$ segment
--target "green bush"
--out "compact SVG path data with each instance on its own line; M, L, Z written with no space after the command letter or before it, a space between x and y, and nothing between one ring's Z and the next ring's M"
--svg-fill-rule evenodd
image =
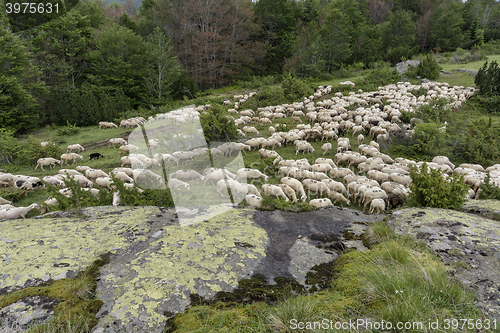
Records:
M76 124L73 125L68 122L70 121L67 121L67 125L66 126L57 128L56 132L58 136L63 136L72 135L76 134L80 132L80 128L76 126Z
M486 177L483 182L480 186L480 199L493 199L500 200L500 187L493 183L491 181L490 173L488 172Z
M430 122L440 124L445 121L450 114L451 110L448 105L449 100L444 98L438 98L440 99L433 100L426 105L423 105L417 109L415 113L416 117L421 118L425 122Z
M281 104L285 102L285 92L281 86L270 86L265 88L261 91L254 97L257 102L258 107L263 107L271 105L277 105Z
M465 197L469 188L463 179L463 175L458 174L454 174L445 180L440 171L431 168L429 173L427 163L424 162L419 173L417 168L412 166L410 171L410 175L412 182L410 186L411 192L409 199L410 205L421 207L431 207L449 209L459 209L466 201Z
M304 97L309 96L314 92L312 88L306 83L300 79L296 77L295 72L291 71L286 75L284 76L282 82L282 86L287 103L290 103L303 100Z
M463 129L461 135L457 138L453 153L456 157L456 159L460 159L470 163L478 163L482 165L487 165L495 163L500 159L500 125L493 125L491 118L489 122L482 120L474 121Z
M204 133L207 142L214 141L228 141L237 137L237 130L236 126L234 122L229 116L227 110L220 105L216 104L201 113L200 119Z
M13 160L15 155L18 150L18 143L14 136L14 130L10 130L10 131L6 129L0 128L0 163L6 162L10 164Z
M377 87L398 82L399 78L399 75L396 70L385 65L375 69L368 74L362 82L356 84L356 89L362 89L365 91L375 91L379 89Z
M438 63L431 54L428 54L419 64L416 69L416 75L423 77L421 78L426 78L430 80L434 80L438 78L439 78L440 71L440 67Z
M479 89L483 104L487 106L489 112L500 112L500 103L498 103L498 97L500 94L500 69L496 61L493 61L488 68L488 62L485 62L482 68L478 72L475 78L474 82Z

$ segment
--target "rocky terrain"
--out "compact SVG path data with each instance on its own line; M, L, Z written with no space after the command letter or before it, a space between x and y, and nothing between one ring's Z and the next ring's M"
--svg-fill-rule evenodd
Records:
M289 213L278 211L258 211L247 208L235 208L208 220L182 227L173 210L154 207L93 207L74 212L54 213L31 219L5 221L1 222L0 252L2 256L2 274L0 280L0 294L66 277L74 277L77 272L92 264L101 254L112 252L109 263L102 268L96 296L104 302L97 315L99 322L92 332L162 332L168 319L183 311L191 304L193 294L205 299L214 298L218 292L231 292L238 287L238 281L261 273L271 285L277 277L291 278L308 288L306 275L316 265L333 261L339 256L337 249L352 248L362 251L366 250L359 237L370 223L384 219L387 215L368 215L352 209L332 208L302 213ZM395 211L387 221L398 233L410 233L426 241L450 267L451 273L478 295L477 306L500 320L499 286L500 232L497 221L491 218L500 212L499 201L474 201L464 204L463 212L428 208L411 208ZM12 322L17 322L19 332L30 323L47 320L58 301L36 296L23 299L0 310L4 332L14 331ZM317 244L328 245L318 249Z

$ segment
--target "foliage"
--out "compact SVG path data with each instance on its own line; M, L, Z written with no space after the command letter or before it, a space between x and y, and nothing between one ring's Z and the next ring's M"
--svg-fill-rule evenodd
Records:
M147 37L145 43L146 53L148 60L148 67L145 79L150 101L156 105L160 105L164 104L164 100L169 98L172 92L171 87L174 82L183 74L181 68L177 63L177 58L173 56L173 46L171 41L161 28L157 27L152 34Z
M68 122L70 121L68 121L66 126L57 128L56 132L58 136L62 136L73 135L79 133L80 129L80 128L76 126L76 124L73 125Z
M115 178L112 174L111 176L116 187L116 190L120 192L121 201L120 205L133 206L144 206L173 207L174 203L172 197L168 188L164 189L146 189L140 192L138 188L135 186L131 189L126 188L123 182Z
M422 77L422 78L426 78L430 80L435 80L440 77L439 76L440 72L440 67L438 63L431 54L428 54L419 64L416 69L416 74Z
M8 130L0 127L0 162L6 161L9 163L11 163L18 149L18 141L13 137L14 131L12 130Z
M237 137L236 125L235 125L233 120L229 116L227 110L220 105L216 104L207 110L206 110L201 113L200 119L205 137L207 142L214 141L229 141L229 140Z
M500 126L498 125L493 126L490 117L490 121L480 120L474 121L470 124L464 127L462 132L458 139L455 147L454 148L454 155L463 159L474 163L478 163L482 165L488 165L497 162L500 158Z
M256 76L254 75L250 77L245 77L244 79L238 80L237 79L235 83L240 87L244 89L255 89L262 88L266 86L271 86L281 82L281 81L278 75Z
M484 180L485 181L480 184L480 199L493 199L500 200L500 186L499 186L491 181L491 177L489 172L488 172Z
M69 87L58 91L54 91L47 100L47 103L51 102L52 108L51 121L57 124L62 125L72 123L76 126L88 126L97 124L100 121L112 121L124 115L131 107L129 100L125 95L121 88L117 88L114 94L110 95L100 89L92 89L92 87L79 88L73 87Z
M259 107L262 107L272 105L277 105L281 104L285 102L285 94L284 89L280 86L268 86L261 91L254 97L257 102Z
M474 82L479 88L482 99L481 100L482 104L487 106L489 112L500 112L500 98L498 97L500 94L500 69L496 61L493 61L488 68L488 62L485 62L482 68L479 69L474 81Z
M448 209L459 209L466 200L465 197L469 188L465 183L462 175L455 173L445 179L440 171L433 169L428 170L428 165L424 163L418 172L416 167L411 166L410 175L412 182L410 186L411 192L409 199L410 204L421 207L432 207Z
M393 69L385 65L371 71L368 75L366 75L362 82L356 85L356 89L362 89L365 91L373 91L378 90L378 87L393 83L395 83L399 80L399 76L397 72Z
M386 54L386 59L394 64L403 60L404 59L410 59L418 48L415 36L415 24L412 22L411 13L398 10L394 12L391 12L388 16L388 20L382 24L382 40L387 49Z
M296 77L295 73L291 70L288 74L284 75L282 82L282 86L284 93L284 97L289 103L298 101L302 100L306 96L310 96L314 91L310 86L300 79Z
M4 20L0 18L0 63L0 128L14 129L16 133L23 133L36 128L38 119L37 98L37 93L43 92L44 83L39 81L41 74L39 70L35 65L31 54L20 38L13 34Z
M99 87L102 93L113 95L117 93L118 89L122 89L125 94L129 99L133 107L138 106L145 96L144 76L145 70L145 48L141 37L137 35L127 28L118 25L113 23L108 23L92 34L91 44L92 50L87 53L87 58L90 68L87 77L91 83L95 88Z
M439 98L429 102L427 105L423 105L416 110L415 115L420 118L425 122L432 122L436 124L439 124L445 121L449 115L451 111L447 104L449 103L449 100L444 98Z

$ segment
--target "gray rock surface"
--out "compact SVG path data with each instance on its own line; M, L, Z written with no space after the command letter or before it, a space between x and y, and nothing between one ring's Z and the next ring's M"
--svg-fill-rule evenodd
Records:
M396 64L396 69L397 71L400 75L405 73L408 69L410 65L411 66L415 67L419 65L420 61L416 60L406 60L408 61L401 62Z
M388 223L399 233L409 233L427 242L443 261L451 267L453 275L466 287L474 292L477 298L476 305L486 313L500 320L500 222L480 215L449 210L430 208L410 208L394 212ZM464 210L486 212L500 210L500 202L495 200L472 200L464 205Z
M102 267L96 296L104 302L97 315L99 322L92 332L162 332L167 319L184 310L191 304L190 295L194 293L208 300L220 291L232 292L238 285L238 281L258 273L263 274L271 284L279 276L294 278L304 284L306 275L314 265L334 261L339 255L333 250L318 249L317 244L342 241L342 234L347 227L350 236L361 233L369 223L383 219L385 215L368 215L352 209L331 208L305 213L289 213L277 211L258 211L246 208L232 209L211 219L182 227L173 210L154 207L93 207L74 212L57 212L33 219L1 221L0 256L4 260L0 277L0 294L64 277L73 277L104 253L111 251L110 263ZM20 303L3 309L15 321L25 322L30 315L16 317L12 311L21 308ZM349 248L359 248L362 244L350 244Z

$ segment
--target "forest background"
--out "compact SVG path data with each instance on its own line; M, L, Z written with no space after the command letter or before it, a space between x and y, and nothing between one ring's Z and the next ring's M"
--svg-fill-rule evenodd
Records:
M0 3L0 131L20 135L49 124L85 126L130 115L133 110L155 110L175 100L192 99L218 88L257 78L264 81L279 82L284 74L292 72L298 77L327 80L350 69L374 68L388 63L393 64L413 57L418 54L447 52L466 49L480 56L480 48L486 43L493 43L500 38L500 4L492 0L470 0L465 2L450 0L261 0L254 2L247 0L144 0L139 8L130 0L119 4L115 2L108 6L100 0L40 0L39 3L60 3L58 14L6 14L6 3Z

